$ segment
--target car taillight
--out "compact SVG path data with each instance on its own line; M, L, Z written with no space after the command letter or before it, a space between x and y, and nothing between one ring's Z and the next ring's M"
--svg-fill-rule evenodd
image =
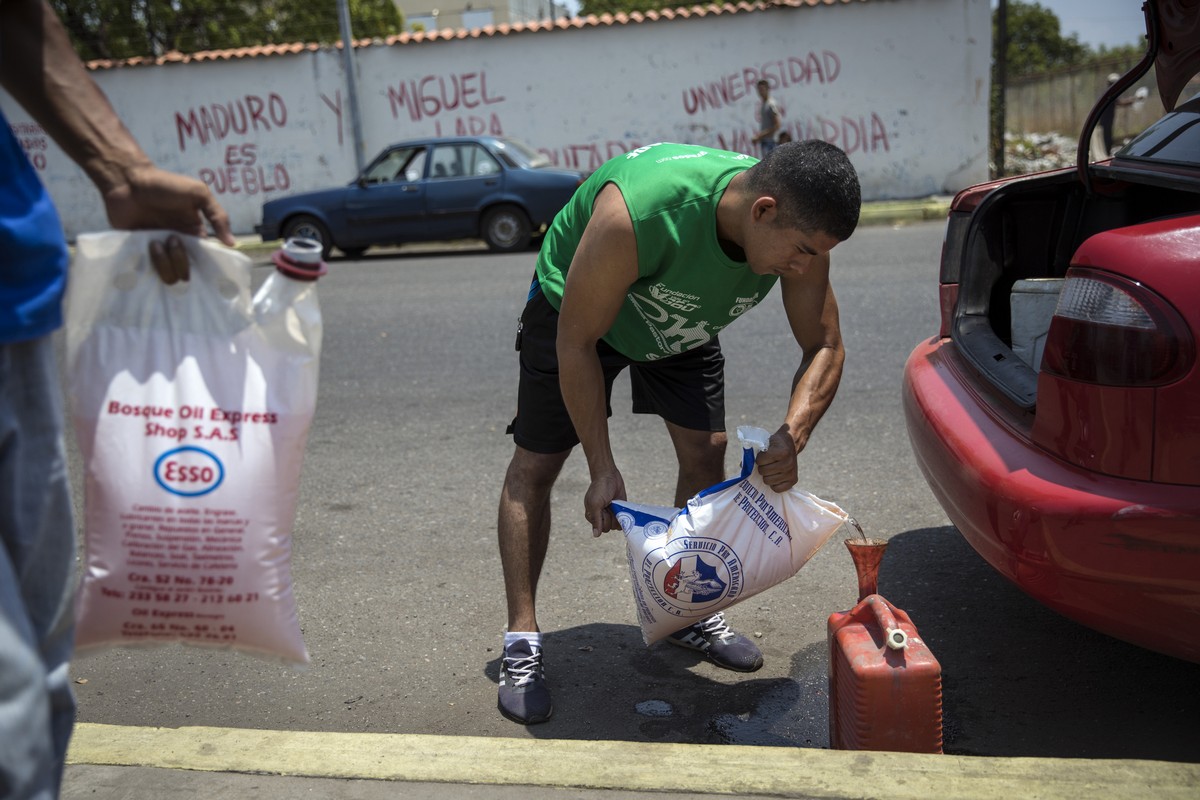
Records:
M1042 364L1042 371L1073 380L1112 386L1153 386L1166 384L1178 379L1193 365L1195 350L1192 334L1179 314L1164 300L1142 284L1096 270L1073 268L1068 272L1047 337Z
M949 337L952 327L954 310L957 303L959 277L964 254L965 242L969 228L970 212L953 210L948 213L946 232L942 248L939 275L939 303L941 319L939 337Z

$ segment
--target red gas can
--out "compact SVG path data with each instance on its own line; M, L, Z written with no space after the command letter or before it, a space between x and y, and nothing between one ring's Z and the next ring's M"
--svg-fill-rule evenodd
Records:
M830 746L834 749L942 753L942 694L940 665L922 640L908 615L877 594L866 596L850 611L833 613L828 620L828 640L830 648L829 701Z

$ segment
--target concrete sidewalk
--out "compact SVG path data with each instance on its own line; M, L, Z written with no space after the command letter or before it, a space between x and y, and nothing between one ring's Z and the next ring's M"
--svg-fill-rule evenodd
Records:
M120 798L290 798L299 796L365 799L403 797L456 798L641 798L668 794L699 798L886 798L890 800L1033 798L1072 800L1082 797L1193 800L1200 785L1200 765L1156 761L980 757L747 746L350 733L329 733L193 727L173 729L84 724L78 725L69 755L63 798L105 800Z

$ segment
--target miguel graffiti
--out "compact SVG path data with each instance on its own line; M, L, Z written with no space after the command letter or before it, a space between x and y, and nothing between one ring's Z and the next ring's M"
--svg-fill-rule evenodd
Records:
M428 75L388 87L387 94L393 117L399 119L401 109L405 110L413 122L418 122L427 117L433 117L460 109L469 110L504 102L506 97L489 93L486 72L470 72L448 75Z
M202 146L222 142L231 137L246 137L276 131L285 128L289 119L286 104L280 95L270 92L265 98L249 94L226 103L213 103L175 113L175 123L180 151L185 152L189 141ZM222 164L216 167L202 167L197 175L216 195L258 194L289 189L291 180L284 163L269 164L261 163L256 142L224 145Z

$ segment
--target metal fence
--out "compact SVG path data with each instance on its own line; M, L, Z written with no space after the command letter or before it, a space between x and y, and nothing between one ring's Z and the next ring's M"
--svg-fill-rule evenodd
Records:
M1057 133L1078 138L1088 114L1107 85L1107 76L1111 73L1123 74L1135 64L1137 60L1117 60L1048 73L1034 77L1010 80L1006 93L1006 130L1012 133ZM1155 71L1151 70L1122 96L1132 98L1139 87L1146 86L1150 94L1145 101L1118 107L1115 114L1114 137L1119 142L1138 133L1164 113L1154 78ZM1180 100L1189 96L1186 91Z

